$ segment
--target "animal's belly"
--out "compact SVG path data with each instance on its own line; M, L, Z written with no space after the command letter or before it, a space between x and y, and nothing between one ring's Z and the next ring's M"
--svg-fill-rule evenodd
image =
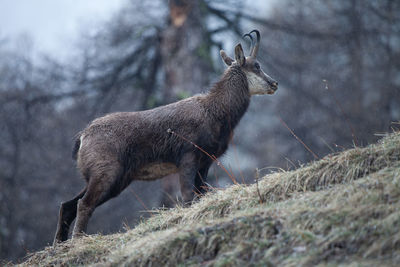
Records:
M171 174L179 172L178 171L178 169L175 164L171 163L151 163L142 167L135 173L134 178L134 179L141 180L153 180L158 179Z

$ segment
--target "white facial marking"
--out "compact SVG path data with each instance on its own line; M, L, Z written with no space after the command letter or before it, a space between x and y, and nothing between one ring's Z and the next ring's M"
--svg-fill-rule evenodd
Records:
M80 150L83 144L83 137L85 136L81 135L80 138L80 143L79 150Z
M262 94L266 94L269 87L268 83L265 80L254 73L252 72L247 72L246 70L247 81L248 79L249 90L251 95Z

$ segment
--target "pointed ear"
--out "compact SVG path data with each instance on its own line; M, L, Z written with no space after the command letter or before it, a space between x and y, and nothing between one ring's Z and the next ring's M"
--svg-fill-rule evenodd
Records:
M240 44L236 45L235 50L235 59L237 63L241 66L245 65L246 60L244 54L241 44L239 43Z
M227 66L230 66L232 64L233 60L233 59L228 56L225 52L224 50L220 50L220 54L224 62Z

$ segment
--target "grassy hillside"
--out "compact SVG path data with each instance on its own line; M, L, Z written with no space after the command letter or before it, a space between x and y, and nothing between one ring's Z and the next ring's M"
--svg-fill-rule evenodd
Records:
M383 138L379 143L363 148L358 148L331 155L294 171L274 173L263 177L258 184L247 186L236 185L223 190L216 190L208 194L190 208L177 208L166 211L161 211L128 232L104 236L100 235L91 235L73 242L68 241L54 248L49 247L32 255L21 265L26 266L39 265L43 266L58 265L136 266L147 265L159 266L168 265L237 266L252 265L261 266L334 265L371 266L400 264L400 133L395 133Z

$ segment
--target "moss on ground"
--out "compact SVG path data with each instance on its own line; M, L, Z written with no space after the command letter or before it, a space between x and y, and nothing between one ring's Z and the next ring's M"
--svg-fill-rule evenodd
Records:
M49 247L42 251L31 254L21 266L30 266L34 265L47 266L57 265L66 266L92 265L101 266L145 266L149 265L182 266L274 266L278 265L289 266L337 266L390 266L400 264L400 133L394 133L382 139L379 143L363 148L357 148L331 155L293 171L273 173L264 177L256 184L247 186L235 185L223 190L213 190L189 208L176 207L170 210L162 210L133 229L126 232L106 236L96 235L86 236L73 242L68 241L55 247Z

